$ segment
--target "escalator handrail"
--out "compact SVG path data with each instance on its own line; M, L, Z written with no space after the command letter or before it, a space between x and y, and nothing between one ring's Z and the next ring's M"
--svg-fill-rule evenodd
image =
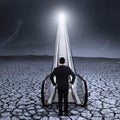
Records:
M43 81L42 82L41 95L41 101L43 105L43 106L47 106L47 103L45 102L44 91L44 86L46 81L49 80L50 75L47 75Z
M80 104L82 106L86 106L87 105L88 97L88 92L87 83L85 79L83 79L83 77L78 74L75 75L82 80L84 84L85 92L85 98L84 103Z

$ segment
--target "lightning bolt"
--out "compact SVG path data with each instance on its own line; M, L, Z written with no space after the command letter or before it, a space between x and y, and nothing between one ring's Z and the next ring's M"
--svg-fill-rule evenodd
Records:
M110 43L110 40L107 40L105 45L101 48L102 51L106 50Z
M0 45L0 48L2 48L6 46L6 44L10 43L9 42L14 40L14 39L17 35L20 29L23 22L22 20L19 20L17 27L17 28L13 34L5 41Z

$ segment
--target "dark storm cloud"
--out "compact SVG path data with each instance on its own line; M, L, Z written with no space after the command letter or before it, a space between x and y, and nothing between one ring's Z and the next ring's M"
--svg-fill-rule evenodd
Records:
M14 50L19 49L27 50L34 49L38 50L42 53L49 54L54 50L54 44L56 36L57 30L57 21L54 17L54 13L60 10L65 11L68 16L67 21L67 26L69 34L71 45L72 43L73 54L83 56L85 55L90 56L95 56L96 54L100 54L97 56L102 56L102 52L106 52L105 57L108 53L110 57L110 53L113 49L112 55L114 53L119 54L120 48L120 13L120 0L10 0L12 1L6 0L1 0L0 3L0 46L5 43L7 43L2 49ZM15 36L14 35L16 32L20 21L23 21L20 29ZM7 42L7 41L12 35L14 38ZM94 53L95 50L98 53Z

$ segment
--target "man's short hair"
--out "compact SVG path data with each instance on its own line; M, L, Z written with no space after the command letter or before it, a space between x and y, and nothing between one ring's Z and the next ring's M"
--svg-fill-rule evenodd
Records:
M65 62L65 60L62 56L60 59L60 64L64 64Z

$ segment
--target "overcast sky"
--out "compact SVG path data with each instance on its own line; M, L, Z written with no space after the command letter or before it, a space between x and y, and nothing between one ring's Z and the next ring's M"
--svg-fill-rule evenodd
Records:
M0 0L0 54L31 54L54 55L54 47L56 36L57 31L58 15L59 12L64 12L66 16L66 20L72 51L74 56L101 57L120 57L120 0L42 0Z

